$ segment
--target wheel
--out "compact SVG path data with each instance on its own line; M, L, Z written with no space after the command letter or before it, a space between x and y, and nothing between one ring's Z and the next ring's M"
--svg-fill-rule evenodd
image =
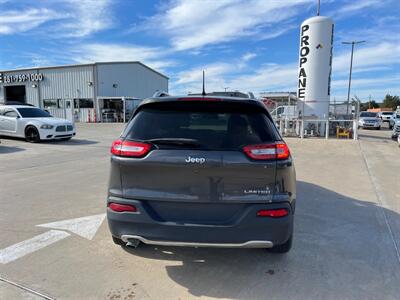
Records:
M377 130L381 130L381 126L380 125L377 129Z
M389 129L393 129L393 125L389 125Z
M275 253L285 253L289 252L292 246L293 234L294 233L292 233L289 239L283 244L274 246L273 248L269 249L270 252Z
M26 141L32 143L36 143L40 141L40 136L38 130L33 126L29 126L31 127L27 127L25 131L25 137Z
M113 241L116 245L125 246L126 244L124 241L116 237L112 236L112 239Z

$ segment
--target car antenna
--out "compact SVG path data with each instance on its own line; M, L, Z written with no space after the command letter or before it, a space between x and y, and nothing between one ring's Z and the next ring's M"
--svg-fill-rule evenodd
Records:
M203 75L202 90L202 96L206 96L205 87L205 72L203 69Z

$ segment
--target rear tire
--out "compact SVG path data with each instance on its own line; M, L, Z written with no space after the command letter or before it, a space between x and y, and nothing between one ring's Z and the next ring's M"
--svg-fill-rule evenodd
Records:
M32 143L36 143L40 142L40 136L38 131L35 126L30 126L25 129L25 137L26 141Z
M116 245L125 246L126 244L124 241L119 238L112 236L112 239L113 241Z
M274 246L273 248L269 249L270 252L275 253L285 253L289 252L292 246L293 234L294 233L292 233L289 239L283 244Z
M381 126L380 125L377 129L377 130L381 130Z

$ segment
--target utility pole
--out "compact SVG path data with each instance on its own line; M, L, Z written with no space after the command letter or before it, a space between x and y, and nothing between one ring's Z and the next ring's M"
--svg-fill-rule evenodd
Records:
M348 116L349 112L349 106L351 82L352 74L353 56L354 51L354 47L357 43L358 44L366 42L364 40L362 41L356 41L346 42L342 42L342 44L350 44L352 45L351 54L350 66L349 77L348 89L347 100L347 109L346 111Z

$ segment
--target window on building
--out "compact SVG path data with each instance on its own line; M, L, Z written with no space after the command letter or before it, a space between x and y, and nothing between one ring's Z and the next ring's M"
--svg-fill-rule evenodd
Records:
M74 108L94 108L94 103L92 99L74 99Z
M61 108L62 106L60 102L61 102L61 99L44 99L43 102L43 106L45 109L50 108Z

